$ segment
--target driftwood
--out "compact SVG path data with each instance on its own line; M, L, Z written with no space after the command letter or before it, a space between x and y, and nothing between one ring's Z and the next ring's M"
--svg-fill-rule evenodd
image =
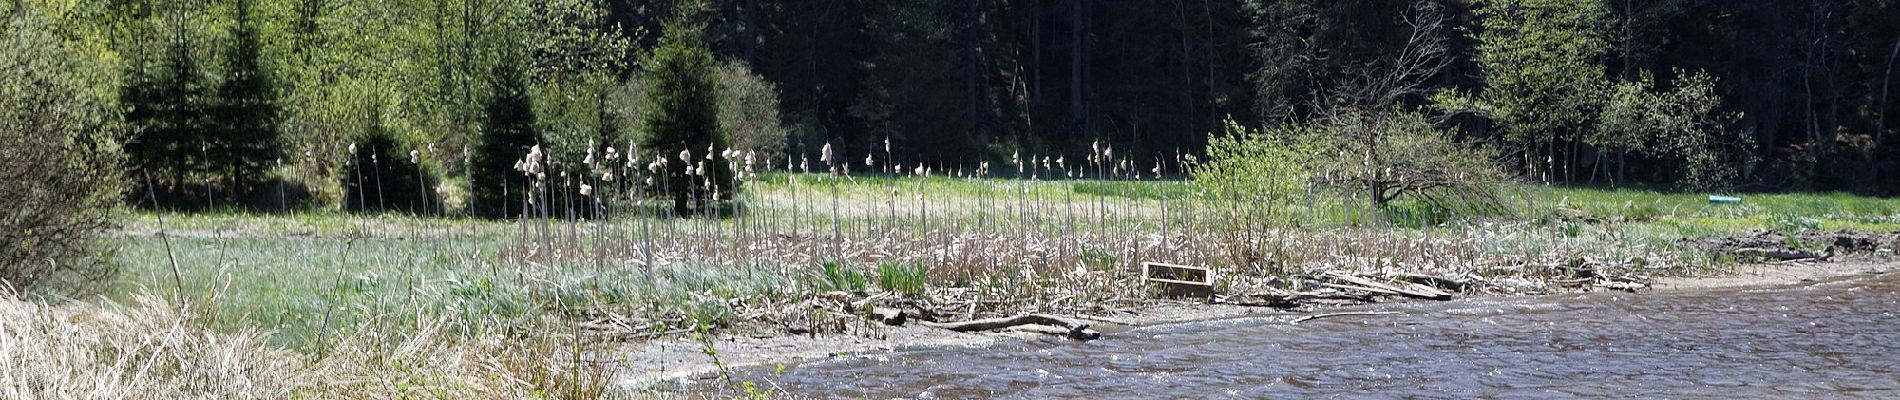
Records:
M1764 248L1744 248L1735 250L1735 254L1745 256L1782 261L1795 260L1820 259L1825 259L1829 257L1829 254L1803 250Z
M1320 290L1307 292L1289 293L1252 293L1218 297L1216 302L1226 304L1251 307L1265 307L1285 309L1294 309L1317 303L1346 304L1368 303L1374 300L1371 296L1339 290Z
M1400 282L1393 284L1386 284L1361 277L1334 271L1330 271L1322 275L1333 280L1346 283L1351 285L1345 285L1333 284L1328 286L1353 289L1377 293L1435 300L1448 300L1452 298L1451 294L1427 286L1406 282Z
M1289 322L1295 325L1305 322L1318 319L1342 316L1366 316L1389 315L1401 314L1398 312L1342 312L1338 313L1334 313L1310 315L1295 319Z
M1397 274L1397 277L1406 279L1413 283L1426 285L1431 287L1444 288L1448 290L1461 292L1465 290L1466 283L1464 279L1449 277L1420 274L1407 273Z
M945 323L920 322L925 326L960 332L977 332L1003 330L1033 325L1061 328L1061 331L1050 331L1038 328L1021 328L1042 333L1049 333L1060 334L1075 340L1091 340L1100 338L1100 333L1090 329L1088 324L1081 323L1050 316L1038 314L1026 314L1013 317L984 319L961 322Z

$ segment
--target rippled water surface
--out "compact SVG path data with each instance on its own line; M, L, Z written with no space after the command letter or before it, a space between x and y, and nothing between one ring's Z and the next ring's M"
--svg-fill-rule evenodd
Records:
M1225 321L1137 330L1086 343L1053 340L979 348L956 348L810 363L790 368L775 380L797 395L839 398L1130 398L1313 398L1520 398L1586 397L1689 398L1900 398L1900 273L1775 288L1460 300L1427 304L1392 305L1374 309L1402 312L1398 315L1335 317L1290 326L1283 317Z

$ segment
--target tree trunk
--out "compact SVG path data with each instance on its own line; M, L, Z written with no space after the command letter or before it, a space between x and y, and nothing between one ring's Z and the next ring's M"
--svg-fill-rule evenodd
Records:
M1032 117L1042 98L1042 50L1043 46L1042 35L1043 9L1041 5L1041 0L1034 0L1032 3L1030 29L1031 63L1031 90L1029 98L1030 110Z
M1086 6L1086 0L1071 0L1072 9L1071 16L1071 66L1070 109L1071 117L1078 126L1086 126L1086 105L1084 99L1084 65L1085 56L1084 35L1085 25L1084 14Z
M987 142L987 138L978 138L985 131L982 127L984 119L983 101L984 97L979 87L979 78L981 74L981 64L979 58L980 27L984 25L981 19L980 0L967 0L964 19L965 87L968 105L967 115L970 132L965 133L968 137Z
M1888 101L1892 73L1896 58L1900 56L1900 39L1896 39L1894 47L1890 54L1882 81L1879 111L1877 117L1874 145L1875 149L1885 148L1884 140L1886 131L1886 115L1890 105ZM1868 167L1872 182L1880 182L1880 163L1870 163Z

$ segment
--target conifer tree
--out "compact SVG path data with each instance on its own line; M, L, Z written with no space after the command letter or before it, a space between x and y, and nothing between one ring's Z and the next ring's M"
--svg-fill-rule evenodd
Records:
M252 19L251 0L235 0L235 23L232 29L233 44L225 54L225 76L216 89L214 102L209 111L210 133L207 166L214 175L220 175L232 185L233 194L241 194L251 186L264 180L272 163L283 155L277 121L279 113L272 80L260 63L261 44L257 27Z
M665 26L663 36L657 48L646 56L646 92L641 123L646 133L641 149L667 164L659 172L664 183L656 183L653 193L673 198L675 211L683 215L692 214L695 209L703 210L711 200L730 198L734 188L729 160L719 157L730 146L718 120L718 86L712 56L701 36L703 28L692 14L697 7L683 6Z
M469 170L470 197L468 208L471 214L487 218L508 218L521 214L523 195L530 187L528 178L515 169L515 163L524 158L531 147L543 142L534 125L535 119L527 86L525 73L517 63L504 61L495 66L493 74L493 91L486 102L480 128L471 152Z

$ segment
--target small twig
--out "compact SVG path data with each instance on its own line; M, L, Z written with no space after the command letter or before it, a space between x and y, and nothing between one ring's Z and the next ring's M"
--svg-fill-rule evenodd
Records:
M1306 316L1292 320L1289 324L1297 325L1309 321L1318 319L1342 316L1367 316L1390 315L1402 314L1399 312L1341 312L1337 313L1318 314Z

